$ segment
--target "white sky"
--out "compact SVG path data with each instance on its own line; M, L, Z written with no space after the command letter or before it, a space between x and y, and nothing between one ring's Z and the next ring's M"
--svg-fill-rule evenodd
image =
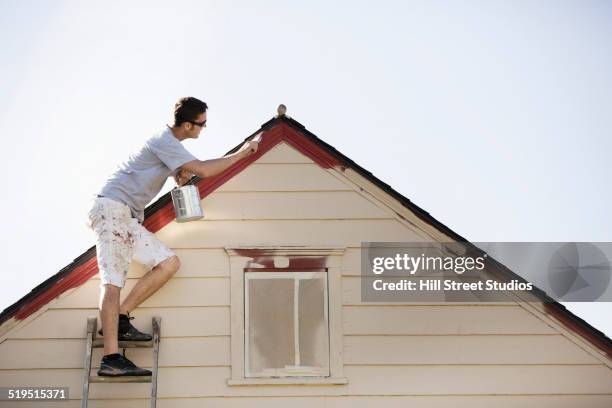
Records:
M3 219L0 309L6 308L94 244L94 237L84 224L88 199L132 149L169 120L173 103L179 96L192 95L209 102L209 125L199 140L186 142L186 147L202 160L220 156L274 115L277 104L284 102L293 118L470 241L612 241L612 213L609 209L612 141L612 3L604 1L459 1L337 2L307 1L81 2L0 0L0 138L3 199L0 204ZM612 338L611 303L582 303L566 306Z

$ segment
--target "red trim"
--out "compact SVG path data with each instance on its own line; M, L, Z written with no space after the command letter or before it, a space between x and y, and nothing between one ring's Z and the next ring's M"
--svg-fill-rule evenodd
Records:
M98 272L97 262L95 257L92 257L72 271L65 277L56 283L29 303L25 305L15 313L14 317L18 320L24 319L52 300L58 297L67 290L78 287L84 283Z
M246 264L245 269L261 270L266 268L276 270L283 270L287 271L292 270L296 271L299 270L303 271L310 270L319 270L326 269L327 263L327 256L293 256L291 255L285 256L289 261L289 265L285 268L278 268L274 266L274 261L275 255L271 254L269 249L237 249L236 251L240 257L241 256L251 258Z
M559 304L549 303L544 303L544 308L547 313L553 316L563 324L569 330L582 336L585 340L603 351L608 358L612 359L612 347L609 342L605 342L591 332L587 330L563 310Z
M285 123L282 123L278 126L284 131L282 139L299 151L311 159L320 166L326 169L338 167L342 167L343 163L335 156L331 154L307 137Z

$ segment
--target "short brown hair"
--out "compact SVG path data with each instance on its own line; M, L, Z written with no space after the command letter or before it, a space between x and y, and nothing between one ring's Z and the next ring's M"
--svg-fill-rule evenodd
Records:
M183 97L176 102L174 112L174 126L177 127L186 122L195 121L199 115L205 112L208 108L206 103L194 97Z

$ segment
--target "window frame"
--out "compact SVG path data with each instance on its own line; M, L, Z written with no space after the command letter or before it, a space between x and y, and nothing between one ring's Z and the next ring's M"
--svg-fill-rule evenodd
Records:
M230 322L231 374L227 381L229 386L280 384L317 384L340 385L348 384L348 380L344 377L342 351L342 294L341 275L342 257L345 251L345 247L300 247L238 246L224 248L229 257L230 269ZM316 270L305 268L254 268L248 264L254 258L244 255L250 251L257 251L257 256L290 258L318 257L324 259L324 264L316 271L327 270L327 296L329 356L329 376L250 377L246 377L245 364L246 353L245 326L245 272L270 272L310 272Z

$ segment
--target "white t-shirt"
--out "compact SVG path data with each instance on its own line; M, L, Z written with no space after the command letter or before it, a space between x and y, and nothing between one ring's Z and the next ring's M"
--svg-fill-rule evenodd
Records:
M177 169L186 163L196 159L181 143L173 134L170 128L166 127L145 142L144 146L138 151L130 155L129 159L120 165L117 171L109 177L104 186L98 194L120 202L126 205L130 208L133 217L137 218L141 224L144 219L144 207L159 193L167 178L175 173Z

